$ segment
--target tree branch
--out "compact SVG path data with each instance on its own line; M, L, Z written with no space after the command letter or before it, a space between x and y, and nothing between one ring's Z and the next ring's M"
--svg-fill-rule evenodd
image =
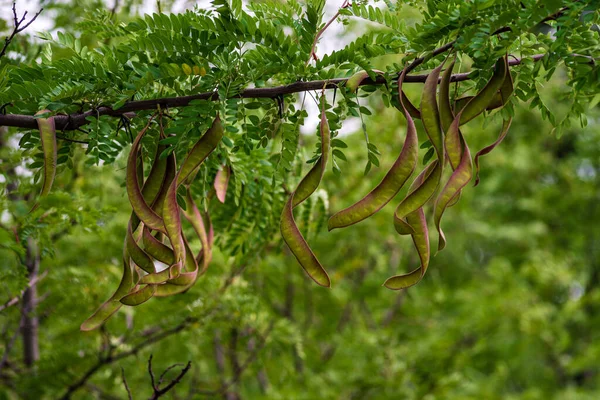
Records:
M205 92L193 95L133 101L128 102L122 107L117 110L107 107L101 107L81 113L66 115L56 115L54 119L57 130L75 130L89 123L85 118L89 117L107 116L120 117L126 113L147 110L155 110L159 105L163 108L175 108L188 106L193 100L219 101L217 92ZM346 82L349 78L336 78L334 79L303 82L299 81L288 85L266 88L252 88L242 91L236 98L267 98L272 99L284 95L322 89L335 89L341 84ZM7 126L32 129L37 129L37 121L33 116L17 114L0 115L0 126ZM407 75L403 83L424 83L429 74ZM376 80L366 79L360 85L382 85L387 83L384 77L378 76ZM452 75L451 82L470 80L470 72ZM517 58L509 60L509 67L521 64L522 60ZM537 62L547 54L538 54L529 58ZM411 65L415 65L416 59Z
M13 2L12 10L13 12L13 16L14 28L11 34L5 38L5 42L3 47L0 53L0 59L4 56L6 52L8 47L16 35L24 30L30 26L37 18L43 10L43 8L33 16L30 21L23 25L22 25L27 15L27 11L24 12L23 16L19 19L17 15L16 8L16 2Z

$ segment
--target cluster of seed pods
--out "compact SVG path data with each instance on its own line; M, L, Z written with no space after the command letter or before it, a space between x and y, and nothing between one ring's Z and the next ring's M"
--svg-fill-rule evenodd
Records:
M512 118L505 120L500 134L495 142L477 152L473 159L460 127L485 111L504 106L513 92L513 82L508 68L507 57L497 60L493 75L484 88L476 95L455 99L453 106L450 95L450 86L454 61L441 74L446 60L432 71L425 82L419 110L409 101L402 89L406 68L398 78L399 105L407 121L407 133L400 154L380 183L360 201L334 214L328 221L328 230L350 226L366 219L380 210L393 199L413 174L417 166L419 146L414 118L421 119L427 136L435 151L434 159L414 178L404 199L399 202L394 214L394 227L398 234L411 236L421 264L411 272L392 276L385 281L384 286L393 290L405 289L418 283L423 277L429 265L430 251L429 234L424 206L431 201L433 205L433 221L439 236L438 252L446 246L446 239L440 223L445 210L459 200L462 189L475 177L475 186L478 182L479 158L493 150L506 137ZM322 148L321 158L300 183L287 202L281 218L281 232L286 243L308 275L319 285L329 287L331 282L327 273L312 251L295 224L292 212L293 208L312 194L319 184L325 170L329 148L329 131L324 110L322 110L320 127ZM347 87L354 92L368 74L364 71L356 74L348 80ZM443 174L447 164L451 169L450 173Z
M199 166L215 149L223 137L223 128L218 115L212 125L191 150L178 170L174 153L165 158L157 157L165 147L158 145L153 164L147 178L143 181L143 168L140 155L140 143L150 125L151 121L140 131L133 142L127 163L126 184L127 192L133 211L129 219L123 253L123 275L119 286L113 295L90 317L80 326L83 331L93 330L98 327L123 305L133 306L138 305L153 297L164 297L184 292L194 284L197 278L205 272L211 259L211 249L213 241L213 231L208 215L201 213L192 198L189 186ZM203 246L197 255L193 255L182 227L181 214L189 221ZM221 171L216 178L217 196L223 197L228 177ZM177 190L182 185L188 186L184 209L179 206L177 199ZM164 264L168 267L157 272L155 260Z
M429 265L430 253L429 233L424 206L433 201L433 221L439 236L438 252L446 246L446 240L440 223L444 212L459 200L462 190L475 175L475 186L478 182L479 158L493 150L506 136L512 119L504 120L500 135L495 142L477 152L474 160L459 127L485 111L503 107L514 91L506 56L497 60L492 78L478 94L451 100L450 86L454 61L442 72L446 60L429 74L422 93L420 109L413 105L402 90L406 69L398 77L399 108L407 120L407 132L401 152L381 182L358 202L334 214L328 221L328 230L350 226L374 215L393 199L414 173L418 163L419 144L414 119L421 119L435 156L412 181L407 194L395 210L393 223L398 234L411 236L421 264L411 272L392 276L383 285L392 290L408 288L422 279ZM136 306L154 297L164 297L187 291L207 269L212 254L213 232L208 214L201 213L192 198L189 187L200 165L217 147L223 136L223 127L218 115L208 130L192 148L178 170L174 153L165 158L157 157L165 149L159 142L148 176L145 180L141 155L141 142L152 122L152 117L134 140L128 157L126 179L127 193L133 210L128 223L123 252L123 276L115 293L80 326L85 331L96 329L123 305ZM282 237L306 273L319 285L329 287L331 283L329 276L304 238L294 219L293 209L313 194L322 180L327 165L331 137L323 101L320 123L321 156L291 194L283 209L280 224ZM54 119L44 117L48 110L36 113L44 157L42 197L49 193L56 173L57 146ZM182 227L181 214L190 222L202 246L198 254L192 253ZM229 168L218 171L214 181L217 198L223 203L229 178ZM345 86L354 92L369 75L363 70L350 78ZM178 187L186 185L185 210L180 207L177 200ZM167 266L158 272L155 260ZM443 174L447 164L451 168L449 173ZM160 119L161 134L158 139L164 138Z

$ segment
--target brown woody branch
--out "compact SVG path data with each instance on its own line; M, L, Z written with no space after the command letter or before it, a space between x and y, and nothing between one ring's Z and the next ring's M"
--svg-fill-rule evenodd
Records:
M43 10L43 8L32 17L31 20L23 25L24 22L27 15L27 11L24 12L23 16L19 19L17 15L16 8L16 2L13 2L13 6L12 6L14 27L11 34L5 38L5 42L3 47L0 53L0 59L4 56L6 52L8 47L16 35L24 30L30 26L37 18Z
M218 92L205 92L197 94L185 96L132 101L128 102L122 107L117 110L105 106L85 112L67 115L58 115L54 117L57 130L75 130L89 123L85 118L89 117L97 117L106 115L115 117L119 117L127 113L146 110L155 110L159 105L163 108L175 108L188 106L193 100L201 100L218 101ZM319 80L304 82L299 81L288 85L266 88L254 88L246 89L235 97L239 98L267 98L272 99L285 95L323 89L334 89L346 82L349 78L336 78L328 80ZM0 126L7 126L32 129L37 129L37 122L33 116L16 114L0 115ZM429 74L407 75L403 83L424 83ZM376 80L366 79L360 85L381 85L386 84L385 77L378 76ZM470 73L460 73L452 75L451 82L470 80ZM509 60L509 66L521 65L522 60L517 58ZM538 54L531 57L534 62L543 58L546 54ZM415 64L416 59L411 65Z

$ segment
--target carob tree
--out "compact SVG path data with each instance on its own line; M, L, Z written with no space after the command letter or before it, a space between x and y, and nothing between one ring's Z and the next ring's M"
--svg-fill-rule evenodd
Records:
M480 158L502 142L510 128L514 107L528 101L561 131L577 118L585 126L585 105L599 103L600 69L598 65L598 10L594 1L564 1L545 2L501 0L408 2L402 5L387 1L382 9L361 1L344 1L331 20L323 21L324 1L250 3L244 8L240 0L213 0L211 8L190 10L182 14L154 14L116 25L107 13L97 12L78 24L78 33L41 34L45 44L38 60L25 65L5 58L0 66L0 125L27 129L19 142L43 181L40 197L27 218L41 214L58 170L71 165L76 143L84 142L88 164L112 163L130 142L125 186L133 211L127 225L122 257L123 277L114 294L81 325L82 330L94 330L123 305L136 306L152 298L185 292L207 270L215 242L230 255L248 254L278 231L306 273L318 284L329 288L331 280L299 229L316 214L326 214L326 195L317 190L330 160L334 174L342 173L337 161L344 160L345 143L338 135L344 119L370 113L356 97L360 86L368 93L378 92L386 106L397 108L406 120L406 134L398 156L383 179L359 201L333 214L327 222L328 230L351 226L377 213L408 184L407 194L398 203L392 220L398 235L410 235L421 263L415 270L388 278L383 286L395 290L411 287L422 279L430 263L429 218L438 232L438 252L447 245L441 222L445 211L459 201L463 189L473 180L479 183ZM338 18L344 21L367 20L380 26L319 60L316 47L329 26ZM539 97L537 83L549 79L558 67L569 76L571 113L557 122ZM303 155L299 130L308 115L304 109L306 94L314 91L320 111L317 148L309 163L315 164L298 183ZM504 120L496 141L472 154L460 127L479 116ZM412 102L402 89L409 83L424 83L418 106ZM365 173L379 164L379 149L366 137L368 157ZM420 10L423 20L398 17L412 8ZM301 225L296 223L293 210L305 202ZM183 224L187 219L197 238L187 238ZM103 44L85 45L90 34L100 38ZM421 119L424 133L418 134L415 119ZM193 252L190 242L199 241L200 251ZM432 205L432 217L428 218L424 208ZM216 236L209 214L216 216ZM423 168L419 167L419 152L423 152ZM383 64L385 71L373 69Z

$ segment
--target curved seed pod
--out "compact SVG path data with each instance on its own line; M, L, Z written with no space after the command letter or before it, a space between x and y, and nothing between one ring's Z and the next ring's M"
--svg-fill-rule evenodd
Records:
M293 208L302 201L312 194L319 184L326 168L330 144L330 132L323 105L321 113L320 134L321 132L321 156L319 160L299 184L297 189L290 196L284 207L281 218L280 224L280 228L283 239L302 267L309 276L318 284L326 287L330 287L330 278L308 245L298 228L294 219L293 212ZM300 200L296 199L297 194L300 196Z
M168 265L172 265L175 261L175 257L172 249L165 245L152 235L147 227L144 227L142 239L146 253L157 260L163 263Z
M123 258L123 274L119 286L112 296L104 303L87 319L80 325L80 330L85 331L90 331L96 329L100 326L123 305L119 301L122 297L128 294L134 285L134 280L133 269L129 262L129 256L127 253L126 246L124 243Z
M159 192L156 197L152 206L153 209L157 214L162 215L162 211L166 195L171 182L175 179L176 171L177 170L175 157L173 153L171 153L166 160L167 161L165 175Z
M421 103L421 116L426 133L434 147L439 160L444 160L444 150L443 135L440 122L440 116L437 103L436 96L437 87L440 73L444 63L441 63L438 67L433 70L428 76L424 85Z
M365 79L369 78L368 72L363 70L358 72L353 75L347 80L345 85L352 93L356 92L356 91L360 85ZM377 74L381 75L385 74L382 71L378 70L373 70L373 72L377 73Z
M485 87L467 103L461 113L460 126L471 120L483 112L490 104L496 95L498 91L502 86L507 74L507 62L504 56L497 61L494 73L492 77Z
M324 110L322 110L321 117L320 127L321 145L322 153L320 158L313 167L301 181L293 194L293 207L295 207L305 200L316 190L320 183L326 168L330 143L330 131Z
M217 147L223 136L223 127L219 116L217 115L211 126L203 136L199 140L188 154L179 171L177 182L178 185L185 181L213 150Z
M453 170L456 170L460 162L462 154L462 149L461 138L462 134L459 129L452 129L450 125L447 131L444 139L444 143L447 155L450 163Z
M434 222L439 234L438 251L441 251L445 246L446 242L444 234L440 226L442 216L451 201L471 179L473 171L471 156L468 146L461 134L459 130L459 122L462 116L459 114L455 119L450 127L450 131L454 129L458 131L463 143L463 152L460 163L439 195L434 206Z
M328 221L328 230L349 226L359 222L373 215L386 205L400 190L408 179L412 174L416 165L418 157L418 140L415 126L411 117L400 99L407 122L407 132L402 151L388 172L379 184L369 193L362 199L353 205L333 215ZM399 90L401 91L402 84L405 74L405 69L399 78Z
M134 212L144 224L150 228L161 232L165 232L164 224L162 219L147 203L142 194L139 183L139 178L137 168L137 157L139 150L140 141L150 125L151 119L146 126L139 132L132 145L128 159L127 165L126 184L128 196Z
M406 109L412 118L417 119L421 119L421 114L419 110L408 98L404 92L405 91L400 91L401 95L401 100L402 104Z
M38 118L36 119L39 130L44 160L44 164L43 183L40 197L46 196L50 191L55 178L57 165L57 152L56 131L54 117L48 118ZM42 110L35 114L37 115L51 112L48 110ZM38 206L37 201L31 211L35 210Z
M195 282L197 278L198 274L198 264L196 260L192 254L191 250L187 241L184 236L184 241L186 249L186 271L181 273L176 277L167 281L167 284L172 284L178 286L184 286L186 290L192 286Z
M402 235L414 234L414 229L409 222L405 221L406 216L416 211L429 201L435 193L438 187L441 178L442 170L440 160L435 160L428 165L414 181L408 194L397 207L394 214L394 226L397 232Z
M183 237L180 213L180 209L177 200L178 179L179 173L178 173L169 186L165 199L162 213L166 230L166 232L174 252L176 263L185 261L186 252Z
M454 117L450 101L450 84L452 73L453 68L455 64L454 60L447 68L442 75L442 78L440 83L439 100L439 109L440 119L442 126L443 131L446 132L454 119Z
M168 280L176 278L181 272L183 264L182 262L178 262L170 266L170 267L155 273L145 275L140 278L138 284L148 284L155 285L167 282Z
M129 255L134 263L142 269L148 273L152 273L156 272L153 261L138 245L133 235L131 223L128 225L126 237L126 245Z
M384 283L385 287L392 290L399 290L407 288L414 285L420 281L424 275L428 267L430 254L430 246L428 234L428 230L425 215L422 207L410 214L406 217L408 222L414 231L411 235L415 247L419 255L421 266L409 273L393 276L387 279Z
M485 147L476 153L474 158L475 170L475 182L474 186L478 185L480 180L479 175L479 157L480 157L489 153L498 145L503 141L507 134L509 129L512 122L512 117L507 120L504 120L501 132L499 136L495 142L490 145Z
M392 290L398 290L407 288L414 285L420 281L424 275L428 267L430 255L430 245L427 224L423 208L421 207L406 216L406 221L413 231L411 236L415 247L419 255L421 266L409 273L393 276L389 278L385 281L384 286ZM415 189L422 185L428 171L424 170L414 181L413 186Z
M214 187L218 200L224 204L227 191L231 170L228 166L224 166L217 172L214 183Z
M186 210L182 212L186 218L192 225L201 242L202 248L202 268L200 274L204 273L208 267L211 257L212 238L209 239L202 216L192 198L189 189L186 198ZM199 264L200 262L200 254L196 259ZM210 230L212 233L212 224Z
M142 288L138 290L128 294L119 300L123 305L135 306L141 304L152 298L156 290L156 285L147 285Z

